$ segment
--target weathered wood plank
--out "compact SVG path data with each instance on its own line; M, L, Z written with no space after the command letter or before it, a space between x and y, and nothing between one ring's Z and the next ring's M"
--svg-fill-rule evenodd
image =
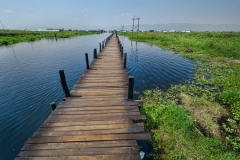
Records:
M93 148L110 147L136 147L137 145L135 140L123 140L119 141L102 141L84 142L77 142L59 143L52 143L34 144L27 144L21 149L25 151L32 150L36 150L53 149L53 150L60 149L74 149L89 148Z
M133 105L135 106L139 104L139 102L132 101L116 100L107 100L103 101L102 99L102 101L96 100L82 101L81 103L77 103L73 101L69 100L67 100L60 103L63 105L67 104L69 106L81 107L81 106L85 107L90 106L100 107L101 106L133 106Z
M40 127L38 131L40 132L41 131L73 131L77 130L81 131L88 130L98 130L113 129L130 128L138 127L142 127L144 126L143 123L133 123L129 124L112 124L102 125L104 124L100 125L89 125L73 126L62 126L64 127L58 126L60 127L56 126L46 126Z
M115 124L131 124L132 122L132 120L114 120L110 121L93 121L77 122L65 122L59 121L61 122L46 122L41 125L41 127L49 127L64 126L83 126L88 125L86 126L93 125L100 125Z
M17 156L26 157L33 156L37 157L46 156L75 156L94 155L102 155L121 154L131 154L138 153L138 148L136 147L119 147L117 148L85 148L73 149L49 150L50 149L42 150L37 150L25 151L21 151L19 155Z
M63 122L76 121L98 121L115 120L125 119L138 120L146 120L146 116L144 115L133 115L129 116L125 115L127 116L117 116L119 117L113 116L106 117L104 116L100 116L102 117L98 116L97 117L95 116L87 117L79 118L81 117L75 118L70 117L72 116L65 116L61 117L61 121ZM51 116L45 121L52 122L57 122L59 121L59 117L57 116Z
M82 107L74 106L68 106L67 104L61 105L60 103L57 108L58 111L89 111L104 110L125 110L138 109L138 106L112 106L96 107L80 106Z
M58 136L75 136L84 135L88 136L93 135L104 135L111 134L132 133L144 133L144 127L135 127L133 128L127 128L115 129L101 130L83 131L51 131L38 132L38 131L34 133L32 137L41 137Z
M100 114L115 113L124 113L135 112L139 112L139 109L135 108L137 109L134 109L130 110L132 109L126 110L104 110L88 111L60 111L56 110L52 113L55 114L69 115L82 114Z
M150 140L150 135L148 134L112 134L110 135L92 135L74 136L64 136L42 137L32 137L28 139L26 143L47 143L64 142L76 142L93 141L98 141L119 140Z
M70 160L116 160L139 160L141 159L139 154L137 153L135 154L123 154L107 155L97 155L81 156L83 155L77 156L55 156L47 157L49 156L41 157L34 157L36 156L30 157L18 157L14 160L67 160L65 159Z

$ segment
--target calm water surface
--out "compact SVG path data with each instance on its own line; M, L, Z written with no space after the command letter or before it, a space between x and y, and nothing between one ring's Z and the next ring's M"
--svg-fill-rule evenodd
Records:
M21 43L8 47L1 47L0 50L0 160L10 159L14 159L26 141L39 127L51 113L49 103L54 101L58 104L63 99L64 95L60 83L58 70L64 69L69 88L71 89L79 77L85 70L85 53L89 53L89 59L92 60L93 49L98 47L100 42L110 34L104 34L75 37L70 39L46 40L42 40L31 43ZM165 90L172 84L177 84L185 80L194 75L193 69L197 65L192 61L181 57L177 54L163 50L161 48L144 43L137 43L129 41L126 37L119 37L124 47L124 52L128 53L127 66L129 70L129 75L135 76L135 90L141 93L147 89L152 89L157 88ZM135 98L136 100L139 95L136 95Z

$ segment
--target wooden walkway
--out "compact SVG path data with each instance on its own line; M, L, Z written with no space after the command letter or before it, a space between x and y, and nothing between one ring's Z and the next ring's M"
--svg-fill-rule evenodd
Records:
M83 75L79 79L71 91L71 96L59 104L55 110L36 132L26 142L16 159L37 160L41 159L46 160L63 160L67 159L74 160L80 159L85 160L136 160L140 158L136 140L150 140L150 135L144 132L144 124L140 121L146 119L145 115L140 115L138 107L139 101L128 100L128 74L127 70L123 68L124 62L119 47L117 35L115 33L110 39L102 51L98 54L98 58L93 61L90 65L90 69L85 71ZM138 123L134 123L135 119Z

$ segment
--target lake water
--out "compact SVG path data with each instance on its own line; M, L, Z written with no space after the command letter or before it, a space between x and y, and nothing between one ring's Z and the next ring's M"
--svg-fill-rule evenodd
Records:
M108 36L109 33L95 35L83 36L65 39L51 40L42 40L30 43L21 43L6 47L0 47L0 160L11 159L15 158L26 141L40 126L51 113L49 103L54 101L58 104L64 97L59 78L59 70L64 69L69 88L71 89L79 77L84 71L86 67L85 62L85 53L89 53L89 60L92 61L93 57L93 49L98 47L100 42ZM181 57L177 54L167 51L155 46L144 43L131 42L126 37L119 37L127 54L127 67L129 70L129 75L135 76L135 83L134 90L139 91L141 95L144 90L158 88L164 90L168 89L171 84L177 84L185 80L194 75L194 71L192 69L196 67L195 62ZM139 95L135 95L136 100Z

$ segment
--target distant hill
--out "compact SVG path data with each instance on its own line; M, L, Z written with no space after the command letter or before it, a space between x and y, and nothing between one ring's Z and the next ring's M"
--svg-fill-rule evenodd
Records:
M221 24L217 25L207 24L197 24L179 23L169 23L167 24L140 24L140 30L151 30L149 29L158 30L175 30L180 31L185 30L202 31L240 31L240 24ZM103 29L110 30L118 30L122 28L119 26L112 26L110 27L106 27ZM127 30L131 30L132 28L131 24L124 27Z
M170 23L166 24L140 24L140 30L173 30L180 31L184 30L203 31L240 31L240 24L221 24L217 25L207 24L199 24L181 23ZM16 25L14 26L13 26L9 29L38 29L55 28L74 29L82 29L86 30L95 29L116 30L120 30L121 28L121 26L111 26L107 27L91 26L84 25L84 26L60 26L40 25ZM125 29L127 30L131 30L132 29L132 25L125 25Z

